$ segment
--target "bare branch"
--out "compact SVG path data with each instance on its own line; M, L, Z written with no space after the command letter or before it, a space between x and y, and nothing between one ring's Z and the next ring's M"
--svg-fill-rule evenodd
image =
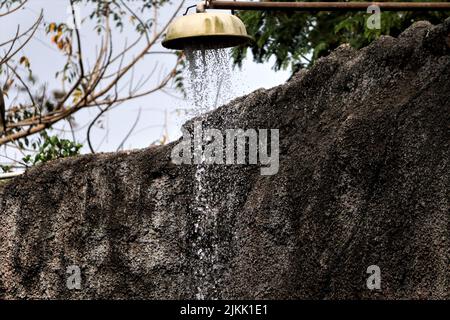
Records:
M125 137L119 145L116 151L121 151L125 143L129 138L135 129L137 125L139 122L141 114L142 109L140 108L139 107L138 114L135 121Z
M180 62L180 57L176 62L175 67L168 72L154 87L141 91L142 86L149 80L153 73L142 82L140 80L133 89L134 71L139 62L147 55L161 54L161 52L149 51L160 39L170 22L174 19L181 9L185 1L181 1L167 22L165 26L155 32L151 39L149 36L144 46L135 54L131 60L124 64L125 56L140 43L142 36L128 46L125 44L124 49L117 55L113 57L113 50L112 33L109 24L109 15L106 11L105 26L106 30L92 70L86 70L83 59L81 38L74 13L73 0L70 0L75 27L73 34L77 42L77 64L80 72L73 84L50 112L36 114L27 118L7 125L10 134L0 138L0 145L38 133L71 116L83 108L98 107L101 111L90 124L87 131L88 144L92 152L95 151L90 140L92 128L98 119L106 112L126 101L149 95L166 87L175 76ZM34 35L38 26L42 20L42 11L40 16L26 42L30 40ZM82 94L76 101L69 103L68 101L73 95L76 90L81 90ZM24 44L17 50L12 49L3 62L6 62L26 44ZM119 97L120 90L129 84L128 94ZM118 69L107 76L108 70L118 61ZM14 69L15 76L21 81L31 98L31 91L20 78ZM127 74L133 78L127 82L122 80ZM32 100L33 106L37 107L36 102ZM127 10L132 14L134 13L131 9ZM132 134L130 132L126 139ZM19 36L17 32L16 38Z
M25 0L18 5L18 6L13 9L8 11L5 13L0 13L0 17L2 17L6 16L15 12L24 6L28 1L29 0Z
M43 12L42 10L37 20L33 25L32 28L32 32L30 36L12 53L9 53L13 50L11 49L9 52L0 62L0 65L4 63L6 63L21 50L24 48L33 37L34 36L37 29L43 18ZM10 47L12 48L14 44L16 42L14 41L13 40L13 45ZM17 39L17 36L14 38Z

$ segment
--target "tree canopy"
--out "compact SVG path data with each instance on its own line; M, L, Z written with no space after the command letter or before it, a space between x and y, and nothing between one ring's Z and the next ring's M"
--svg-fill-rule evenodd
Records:
M268 62L270 58L275 58L274 70L291 68L293 72L312 64L316 59L329 53L343 43L348 43L357 49L367 45L381 35L397 36L415 21L426 20L434 24L441 23L445 18L450 16L450 12L423 12L419 11L401 12L381 12L381 29L368 29L365 23L371 14L363 12L318 12L314 13L259 11L239 11L239 16L247 26L248 33L255 38L255 42L250 48L256 62L263 63ZM237 64L241 64L247 55L248 48L239 48L234 50L234 59ZM351 0L360 2L363 0Z

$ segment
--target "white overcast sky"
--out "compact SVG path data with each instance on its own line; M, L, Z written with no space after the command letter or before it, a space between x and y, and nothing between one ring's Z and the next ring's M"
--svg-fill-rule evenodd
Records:
M180 114L177 110L189 107L189 101L184 101L162 92L158 92L149 96L131 101L121 105L107 114L103 119L104 124L103 128L96 126L92 134L94 146L100 151L108 152L116 150L118 145L126 135L141 109L141 118L133 134L126 142L124 149L132 149L148 147L151 143L161 138L163 128L162 126L167 116L168 130L170 140L178 139L180 132L180 125L185 122L186 116ZM13 37L19 24L24 31L34 22L42 8L45 22L66 22L68 17L68 0L30 0L28 4L18 13L2 18L2 31L0 35L0 41L5 41ZM55 79L55 72L61 69L64 64L64 58L52 45L42 26L35 37L22 51L19 56L25 55L30 58L33 70L39 81L48 83L48 87L53 87L57 83ZM288 71L273 72L272 63L262 64L257 64L248 59L241 70L235 70L239 75L234 77L233 90L235 97L249 93L259 88L269 88L283 83L290 75ZM136 78L150 73L158 62L158 72L162 73L173 66L174 59L172 55L147 56L136 70ZM87 23L80 28L84 54L88 64L96 47L99 43L99 38L93 30L93 24ZM124 44L127 38L129 43L137 37L132 28L125 28L124 32L114 39L114 46L119 50ZM76 114L76 121L80 129L96 115L98 110L90 109ZM174 6L165 7L160 13L159 20L161 24L170 16ZM80 130L76 137L79 142L85 143L85 130ZM89 8L81 8L82 19L90 12ZM69 126L65 120L57 128L67 130ZM198 0L186 1L186 6L196 4ZM159 44L155 51L164 50ZM65 136L69 138L71 135L68 130ZM83 151L88 152L86 146Z

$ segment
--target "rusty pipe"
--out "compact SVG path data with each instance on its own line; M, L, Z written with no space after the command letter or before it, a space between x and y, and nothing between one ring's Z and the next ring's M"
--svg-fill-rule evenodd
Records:
M383 11L450 11L450 2L263 2L235 1L211 0L206 2L205 7L208 9L244 10L260 10L267 11L271 10L282 11L366 11L371 6L377 6Z

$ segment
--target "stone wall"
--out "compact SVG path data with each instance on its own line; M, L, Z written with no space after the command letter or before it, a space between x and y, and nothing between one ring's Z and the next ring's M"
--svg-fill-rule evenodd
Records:
M204 116L205 124L214 128L272 128L280 130L280 170L275 176L261 176L258 166L210 166L206 172L208 204L216 217L217 229L198 242L194 225L199 219L194 198L196 166L172 164L170 156L174 144L127 153L89 155L57 161L34 168L0 188L0 298L57 298L168 299L195 298L201 285L205 288L205 298L242 299L361 299L450 298L449 158L450 62L450 19L443 24L435 27L425 22L416 23L398 38L385 37L358 51L343 45L329 56L318 61L311 70L300 72L287 83L269 90L260 90L232 102ZM367 268L370 264L379 266L382 274L382 290L371 291L366 288ZM68 290L66 269L72 265L80 266L82 276L82 290ZM216 246L215 261L200 261L193 243L209 248Z

